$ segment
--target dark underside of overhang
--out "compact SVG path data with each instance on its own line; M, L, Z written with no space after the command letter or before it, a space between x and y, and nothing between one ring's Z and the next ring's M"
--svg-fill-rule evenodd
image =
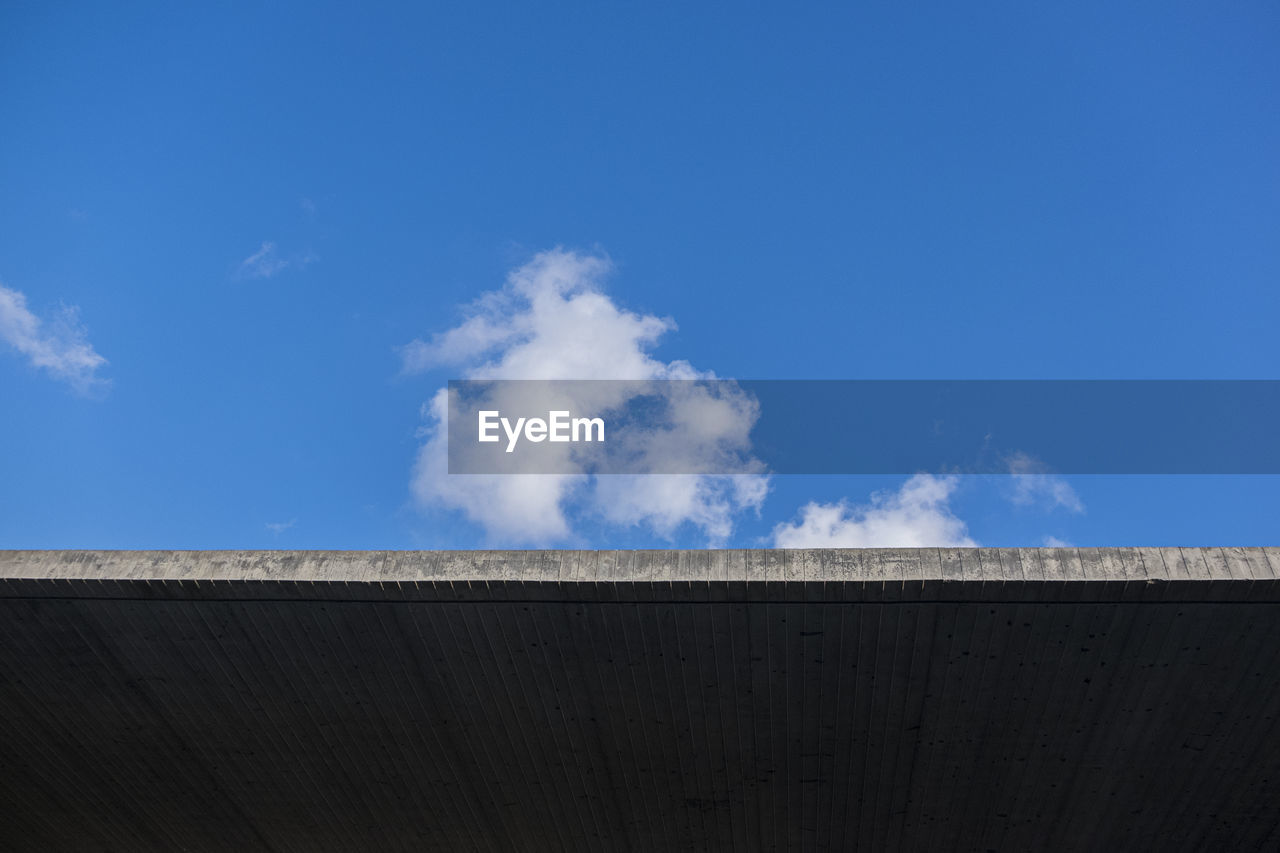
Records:
M1280 590L1274 549L1170 549L791 552L476 552L470 556L302 555L293 563L201 562L201 554L78 556L8 552L0 558L0 849L42 851L863 849L868 850L1273 850L1280 847Z

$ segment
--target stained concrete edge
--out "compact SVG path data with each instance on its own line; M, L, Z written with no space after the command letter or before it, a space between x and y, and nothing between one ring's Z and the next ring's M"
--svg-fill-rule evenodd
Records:
M990 548L706 550L246 551L0 551L0 597L209 598L263 598L373 600L661 600L692 601L787 600L904 602L933 600L1182 601L1280 601L1280 547L1181 548L1177 547L1069 548Z

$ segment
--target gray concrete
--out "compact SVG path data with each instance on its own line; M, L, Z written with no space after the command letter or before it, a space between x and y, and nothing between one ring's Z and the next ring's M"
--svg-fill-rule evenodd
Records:
M840 849L977 850L1270 850L1280 848L1280 550L1141 548L806 551L503 552L0 552L0 850Z

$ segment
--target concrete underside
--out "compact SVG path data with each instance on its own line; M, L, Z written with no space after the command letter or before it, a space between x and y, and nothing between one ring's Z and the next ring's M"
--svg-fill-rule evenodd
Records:
M0 552L0 850L612 850L720 849L1007 850L1280 850L1280 549L1153 549L602 552Z

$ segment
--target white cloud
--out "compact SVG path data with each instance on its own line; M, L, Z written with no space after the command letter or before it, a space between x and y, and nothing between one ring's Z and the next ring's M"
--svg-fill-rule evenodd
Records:
M707 475L652 475L648 476L614 475L596 480L594 496L598 512L609 522L625 526L645 525L664 538L671 538L682 524L689 522L702 531L710 543L722 544L731 536L735 514L745 509L759 511L769 490L768 477L756 475L706 476Z
M773 531L772 538L775 548L891 547L970 547L977 544L969 537L966 524L952 513L949 501L958 484L958 478L920 474L910 478L895 492L875 492L867 504L853 505L844 500L834 503L812 502L801 508L798 522L778 524Z
M1086 510L1083 502L1072 486L1059 477L1044 472L1044 465L1025 453L1016 453L1008 459L1011 488L1008 499L1014 504L1020 506L1035 506L1050 511L1062 508L1071 513L1080 514Z
M471 306L465 319L450 330L400 348L403 370L410 374L448 365L465 377L493 379L693 379L713 377L682 361L662 362L649 353L663 333L675 328L673 320L626 311L601 291L601 280L612 269L608 259L556 249L539 254L510 274L504 288L485 294ZM424 408L423 443L413 470L411 489L419 506L460 510L500 542L542 544L573 538L573 517L589 516L614 525L646 527L666 538L688 523L717 545L729 536L737 513L760 508L768 488L767 478L752 474L732 476L666 475L591 477L583 474L447 475L446 445L447 392L442 388ZM755 412L745 398L714 397L694 392L669 397L671 420L666 429L645 435L645 445L628 448L645 458L670 460L673 448L698 453L742 450ZM575 395L556 408L598 410L622 404L617 385L574 387L564 393Z
M578 475L448 475L447 470L447 391L441 388L427 405L423 405L423 414L428 423L421 431L427 440L420 449L411 474L411 492L420 506L461 510L468 518L484 527L492 539L500 541L542 544L564 539L570 535L570 527L563 505L573 493L584 486L586 477Z
M28 309L25 296L21 292L0 285L0 338L26 357L33 366L44 370L56 378L66 382L82 394L106 389L110 381L98 377L97 372L108 361L96 352L86 338L85 330L78 320L78 308L63 305L58 316L46 323Z
M1043 546L1051 548L1061 548L1072 547L1071 543L1051 535L1046 535L1043 539Z
M269 522L264 525L273 534L278 535L292 528L296 525L296 519L291 519L286 522Z
M500 379L618 379L688 378L695 374L686 362L663 364L647 353L662 334L676 327L672 319L636 314L620 308L601 290L602 279L613 268L606 258L556 250L539 253L528 263L510 273L503 289L486 293L473 303L464 322L426 342L417 339L401 350L406 372L418 372L435 366L463 366L471 376Z
M275 243L271 241L264 241L259 249L242 261L237 270L237 276L241 278L269 278L290 268L300 269L315 261L316 257L310 252L285 258L279 254Z

